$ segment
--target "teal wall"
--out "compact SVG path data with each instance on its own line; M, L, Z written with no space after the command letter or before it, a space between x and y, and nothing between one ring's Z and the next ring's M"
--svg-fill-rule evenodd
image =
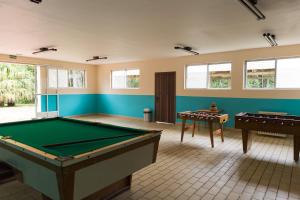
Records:
M59 104L60 116L69 116L87 114L97 113L97 95L95 94L63 94L65 95L60 94L59 97ZM49 111L56 111L57 109L57 95L49 95L48 100L48 107ZM47 100L46 96L42 96L42 111L45 112L46 110L46 106Z
M223 112L229 114L230 119L227 125L233 128L234 124L234 117L236 113L243 112L252 112L265 111L282 112L286 112L292 115L300 115L300 99L268 99L246 98L228 98L206 97L199 97L181 96L177 96L176 108L177 112L188 110L206 109L209 108L211 102L216 102L219 109L223 109Z
M143 108L149 108L154 110L154 102L155 100L153 95L132 95L110 94L68 94L64 95L60 95L60 115L63 116L79 115L83 114L100 113L132 117L143 118ZM229 98L207 97L185 96L176 96L176 110L177 112L190 110L205 109L209 108L211 102L216 102L219 109L223 109L225 113L229 114L231 120L226 124L232 128L234 125L234 115L240 112L274 111L277 112L286 112L292 115L300 115L300 99L269 99L247 98ZM56 97L49 97L49 106L50 110L56 108Z
M48 111L57 111L58 106L57 103L57 95L48 95L48 99L49 103L48 106ZM42 104L41 102L42 109L41 107L42 112L45 112L47 109L47 97L44 95L43 94L41 98Z
M293 115L300 115L300 99L268 99L246 98L229 98L207 97L183 96L176 96L176 110L177 112L190 110L205 109L209 108L211 102L216 102L219 109L223 109L225 113L229 114L230 118L229 123L228 121L227 126L234 127L234 117L236 113L243 112L273 111L276 112L286 112ZM103 113L107 114L120 115L132 117L143 117L143 108L150 108L154 111L154 96L150 95L131 95L99 94L97 101L98 109L98 113Z
M63 116L79 115L86 114L92 114L97 113L97 95L95 94L79 94L73 95L67 94L69 95L60 95L59 108L60 106L60 115Z
M154 111L154 96L152 95L129 95L107 94L99 94L97 97L98 113L117 115L142 118L143 116L143 112L144 108L149 108Z

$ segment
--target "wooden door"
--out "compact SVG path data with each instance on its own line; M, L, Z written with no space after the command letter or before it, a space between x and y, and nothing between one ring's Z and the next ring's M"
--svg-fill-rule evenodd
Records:
M159 73L155 73L155 120L159 122L174 123L175 123L176 117L176 72L157 72Z

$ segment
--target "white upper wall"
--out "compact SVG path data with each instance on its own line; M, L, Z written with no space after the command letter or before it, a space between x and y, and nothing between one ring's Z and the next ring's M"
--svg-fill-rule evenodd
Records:
M26 56L85 63L86 59L96 55L110 57L105 63L125 62L137 60L144 60L183 56L188 54L173 49L175 44L182 43L192 46L202 54L213 52L219 52L262 47L268 47L267 43L261 35L265 32L270 32L276 34L279 45L300 44L300 25L299 21L300 15L300 0L258 0L258 6L266 16L266 20L259 21L236 0L120 0L116 1L110 0L45 0L39 5L32 3L28 0L0 0L0 20L1 26L0 53L7 54L20 54ZM41 47L52 45L58 48L58 52L50 52L32 56L32 52ZM101 61L93 64L101 64Z
M153 95L155 90L155 72L159 72L176 71L176 91L177 95L188 96L228 97L251 98L284 98L282 99L291 98L300 98L300 89L292 90L281 89L263 90L249 90L243 89L243 85L244 65L246 60L264 59L271 58L275 58L296 57L300 56L300 45L293 45L291 46L285 46L270 48L266 48L252 49L228 52L207 54L196 56L188 56L175 58L134 62L113 64L107 65L102 65L98 67L98 93L111 94L122 94L145 95ZM232 62L232 88L229 90L203 89L184 89L184 71L186 65L195 64L221 63L224 62ZM123 69L137 68L140 69L141 76L140 77L140 89L111 89L110 84L111 70Z

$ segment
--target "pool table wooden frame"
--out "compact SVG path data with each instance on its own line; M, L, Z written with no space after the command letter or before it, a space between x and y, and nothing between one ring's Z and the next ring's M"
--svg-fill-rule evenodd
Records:
M131 183L132 173L156 161L157 154L161 131L162 130L145 130L149 133L121 142L102 148L75 156L71 158L64 158L58 157L21 143L8 138L4 138L0 139L0 160L2 160L13 167L19 174L18 176L20 181L31 186L43 194L44 199L64 200L83 199L100 199L114 196L120 192L130 187ZM78 173L86 174L88 169L104 168L109 170L110 166L103 166L105 161L115 163L120 162L120 160L131 160L130 155L138 155L142 154L142 159L135 158L137 159L132 164L127 162L123 164L123 168L117 164L113 167L119 167L121 172L118 171L120 178L109 183L105 187L101 187L98 191L91 193L83 198L76 193L75 185L81 184L77 182ZM34 165L38 165L41 169L47 171L47 173L55 173L57 183L58 193L56 198L36 188L32 185L27 183L23 176L31 169L19 167L23 164L18 163L18 159L24 159ZM75 120L81 123L86 123L92 125L101 125L101 123L89 122L85 121ZM7 157L4 156L3 152L10 153ZM126 165L128 165L130 169L126 170ZM143 153L146 153L145 159ZM12 163L10 159L15 160ZM105 172L102 172L106 177Z

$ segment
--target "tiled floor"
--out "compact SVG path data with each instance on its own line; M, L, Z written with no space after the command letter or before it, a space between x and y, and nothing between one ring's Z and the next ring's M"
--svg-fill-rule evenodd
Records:
M35 106L30 104L28 105L19 105L15 107L0 107L0 123L3 123L15 121L29 120L35 117L36 115L35 110Z
M300 199L300 164L296 164L293 160L293 156L292 139L281 139L269 137L255 136L251 151L246 155L242 153L241 138L241 134L239 131L227 130L225 133L225 142L221 143L218 137L215 138L215 149L211 148L207 131L202 128L193 139L189 131L185 135L184 142L180 144L180 128L168 125L159 124L161 125L145 123L135 120L122 119L113 117L95 116L80 117L89 120L135 127L159 128L164 129L158 152L158 158L156 163L134 174L132 186L131 190L125 192L115 198L116 200L127 199L163 199L167 200L176 199L189 199L193 200L206 199ZM40 199L39 194L27 187L16 182L14 182L0 186L0 200L24 199Z

